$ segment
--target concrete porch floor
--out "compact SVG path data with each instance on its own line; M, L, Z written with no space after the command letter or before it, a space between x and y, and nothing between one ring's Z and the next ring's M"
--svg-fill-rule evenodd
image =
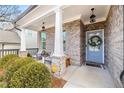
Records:
M68 67L65 73L62 77L63 79L67 81L67 82L64 86L64 88L114 88L115 86L111 77L108 71L100 68L88 66L80 66L82 67L76 66L72 66Z

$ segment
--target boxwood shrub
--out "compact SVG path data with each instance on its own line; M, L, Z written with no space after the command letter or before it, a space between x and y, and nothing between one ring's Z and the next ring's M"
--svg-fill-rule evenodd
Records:
M7 84L4 82L0 82L0 88L7 88Z
M10 86L8 87L17 88L47 88L51 87L51 75L48 69L44 64L36 62L33 62L29 64L22 67L17 71L16 71L10 81Z
M17 59L10 64L7 68L5 74L5 79L9 87L9 82L11 78L12 77L14 72L16 71L21 67L32 62L33 62L35 61L31 58L28 57L22 58Z
M4 81L4 76L0 76L0 82Z
M5 62L7 63L3 65L2 68L5 70L12 64L17 60L21 58L20 57L17 57L13 58L7 62Z
M6 67L4 68L8 67L4 65L9 65L11 61L12 63L16 58L20 58L16 55L14 54L11 54L7 55L0 59L0 68L3 68Z

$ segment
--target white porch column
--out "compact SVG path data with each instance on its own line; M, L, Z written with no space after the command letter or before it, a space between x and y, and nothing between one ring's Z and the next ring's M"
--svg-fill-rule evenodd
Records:
M53 56L61 57L64 56L63 47L63 37L62 24L62 10L59 8L58 7L55 11L56 15L55 16L55 39L54 48L54 52Z
M20 49L19 56L27 56L26 47L26 40L25 33L25 29L21 29L22 31L21 30L20 40L21 38Z
M37 32L37 46L40 50L41 48L41 32L39 32L41 31Z
M61 76L65 71L66 68L65 63L65 56L63 50L63 38L62 23L62 10L58 7L55 11L55 36L54 47L54 51L52 59L52 72L53 72L55 77L61 77Z

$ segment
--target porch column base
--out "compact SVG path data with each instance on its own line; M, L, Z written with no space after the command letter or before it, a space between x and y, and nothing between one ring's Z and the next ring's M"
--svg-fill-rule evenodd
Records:
M62 56L64 57L59 57L53 56L52 59L52 70L51 68L53 75L54 76L59 78L65 73L66 69L66 57Z
M27 57L27 51L19 51L19 56L22 57Z

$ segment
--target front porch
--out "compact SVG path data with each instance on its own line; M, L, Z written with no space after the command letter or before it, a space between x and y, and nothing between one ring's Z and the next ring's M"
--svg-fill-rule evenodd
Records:
M38 51L43 50L46 50L49 54L51 58L51 64L47 64L51 70L53 65L55 70L54 74L57 78L58 77L63 79L68 82L63 86L65 88L76 87L86 88L91 87L122 87L122 84L120 80L120 75L123 70L123 19L123 11L123 6L109 6L111 5L105 6L53 6L47 5L49 6L37 6L35 9L28 13L20 19L15 20L15 21L19 26L17 27L21 29L20 36L21 39L20 44L20 48L17 53L18 55L25 56L29 53L33 55L31 56L37 55ZM87 48L86 41L86 32L89 31L94 31L97 30L104 31L104 35L105 37L103 41L105 41L105 46L103 46L105 49L104 54L105 52L105 58L104 63L105 69L85 65L86 61L86 46ZM27 29L34 30L37 34L37 49L33 48L32 50L28 49L26 49L26 38L25 29ZM95 7L97 11L98 18L96 18L96 22L91 24L89 22L89 16L90 12L88 11L93 7ZM69 60L70 58L71 66L67 67L65 65L65 60L68 56ZM41 62L45 63L45 59L43 57L42 59L38 61ZM45 33L46 37L42 36L42 33ZM47 27L43 30L43 26ZM2 49L1 55L2 54L4 54ZM65 34L67 35L63 36L63 33ZM35 51L36 52L31 52L31 51ZM45 24L41 23L45 22ZM32 41L29 42L32 43ZM103 29L105 30L100 30Z

